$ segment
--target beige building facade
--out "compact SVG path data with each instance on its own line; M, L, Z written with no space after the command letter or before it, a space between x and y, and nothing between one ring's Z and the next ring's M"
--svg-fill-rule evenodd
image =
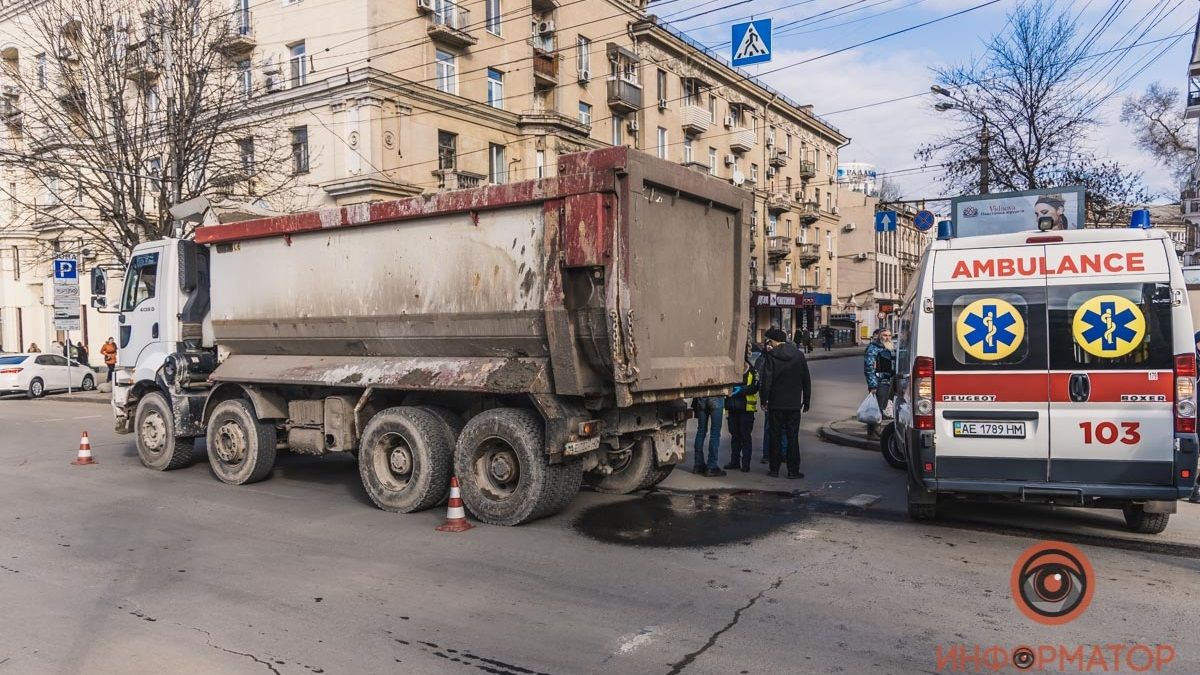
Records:
M284 121L297 185L286 199L265 199L257 206L278 210L335 206L556 175L557 155L613 145L628 145L727 179L755 192L753 279L758 334L773 324L791 330L826 324L837 289L839 195L834 177L839 151L850 139L803 106L756 82L646 13L646 0L400 0L233 0L227 33L216 47L229 59L244 86L247 114ZM56 339L49 313L49 260L60 252L88 262L88 246L69 232L0 228L0 345L7 352ZM110 316L84 310L92 354L112 331ZM0 11L0 40L20 16L24 3L10 1ZM253 199L253 185L237 190Z

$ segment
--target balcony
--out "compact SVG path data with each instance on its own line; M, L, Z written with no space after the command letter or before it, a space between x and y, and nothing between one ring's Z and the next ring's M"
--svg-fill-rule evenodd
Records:
M767 249L768 259L773 262L781 260L788 257L793 249L792 238L784 236L771 236L767 238Z
M795 260L803 266L807 266L819 261L820 257L820 245L815 243L798 243L797 253Z
M533 58L533 69L535 86L541 88L552 88L558 86L559 59L557 54L534 47Z
M733 130L729 134L729 142L731 151L737 153L743 153L751 151L755 145L756 141L756 136L754 130L738 128Z
M454 47L465 48L475 45L479 39L470 33L470 11L448 0L440 0L435 6L434 11L429 14L430 24L426 30L432 39Z
M81 85L76 84L64 85L63 89L57 96L58 100L68 112L75 114L82 114L86 108L87 96Z
M131 51L127 54L125 61L125 75L126 79L145 85L153 82L159 76L159 69L153 55L147 46L143 46Z
M820 208L818 203L813 201L806 201L798 204L797 209L800 215L801 222L808 223L814 222L820 218Z
M794 203L787 193L775 193L767 197L766 205L769 212L776 213L780 213L788 211L794 207Z
M609 107L618 114L625 114L638 111L642 108L643 93L640 85L625 78L617 78L607 80L607 97Z
M787 151L783 149L777 149L768 162L770 166L777 169L786 167L789 157L788 159Z
M23 113L16 99L8 97L0 98L0 119L7 125L12 128L18 128L22 126Z
M687 102L685 102L680 108L681 125L685 133L696 135L701 134L708 130L712 123L711 114L707 108Z
M486 182L486 176L470 172L458 170L439 170L432 172L438 180L438 190L458 190L478 187L482 185Z
M235 11L227 28L219 39L218 50L229 57L238 57L246 55L254 49L257 44L253 28L251 12Z
M813 178L816 173L815 163L810 161L802 160L798 162L799 175L802 180L808 180Z

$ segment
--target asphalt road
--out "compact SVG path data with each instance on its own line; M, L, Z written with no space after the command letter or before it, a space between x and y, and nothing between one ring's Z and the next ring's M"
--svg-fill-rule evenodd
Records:
M761 471L712 480L677 471L661 492L623 498L586 493L558 517L517 528L480 527L457 535L434 532L444 513L388 514L369 507L351 457L283 457L269 481L231 488L216 481L203 461L188 469L160 474L141 468L129 438L114 436L104 406L55 400L0 400L0 673L494 673L793 673L938 672L938 648L999 646L1007 652L1018 645L1173 644L1175 656L1163 672L1200 673L1194 626L1200 603L1200 554L1186 542L1159 547L1122 544L1105 522L1094 527L1097 536L1076 540L1094 569L1094 600L1081 618L1062 626L1039 626L1017 611L1008 585L1019 553L1046 536L1036 527L955 519L934 526L910 524L892 509L897 474L875 454L818 443L814 429L824 420L848 414L862 397L856 359L814 363L820 402L806 421L806 481L769 480ZM79 431L90 430L98 466L72 467ZM1057 512L1036 514L1036 522L1076 517Z

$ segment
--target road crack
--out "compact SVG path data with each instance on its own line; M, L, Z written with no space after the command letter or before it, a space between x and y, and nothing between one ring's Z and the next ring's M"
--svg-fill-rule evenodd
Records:
M281 675L280 671L269 661L264 660L251 653L241 652L223 647L213 642L212 636L210 632L196 627L191 628L206 635L206 639L208 646L230 654L245 657L265 666L276 675Z
M720 636L733 628L740 620L743 613L751 608L769 592L778 589L788 577L796 573L794 571L779 577L766 588L761 590L749 599L747 603L735 610L730 621L712 634L701 648L688 654L672 665L668 675L677 675L694 662L699 657L709 649L715 645Z

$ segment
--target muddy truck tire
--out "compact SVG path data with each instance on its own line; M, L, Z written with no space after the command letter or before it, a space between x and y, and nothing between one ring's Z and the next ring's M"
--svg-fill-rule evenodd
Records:
M500 408L486 411L469 420L459 438L455 453L455 470L459 480L465 506L478 520L495 525L514 526L554 514L566 506L578 492L582 478L582 469L578 460L551 465L544 445L543 425L537 414L528 410L512 408Z
M660 470L654 464L652 445L649 441L635 443L623 461L613 466L610 474L591 472L584 474L584 482L598 492L613 494L628 494L651 487Z
M655 469L650 476L648 481L644 488L647 489L651 488L661 483L669 477L676 467L676 463L670 465L662 466Z
M415 407L393 407L382 411L373 416L365 428L359 447L358 460L359 472L364 488L374 504L384 511L408 513L429 509L448 497L454 450L452 430L447 424L428 410Z
M213 471L218 479L228 484L239 485L261 481L271 473L276 455L277 433L274 425L261 422L257 419L253 408L249 402L243 399L231 399L218 404L213 411L209 421L206 440L208 457Z
M176 437L174 419L169 405L164 395L158 392L151 392L142 397L136 408L134 425L136 445L139 458L145 467L158 471L170 471L188 466L193 462L194 439Z

